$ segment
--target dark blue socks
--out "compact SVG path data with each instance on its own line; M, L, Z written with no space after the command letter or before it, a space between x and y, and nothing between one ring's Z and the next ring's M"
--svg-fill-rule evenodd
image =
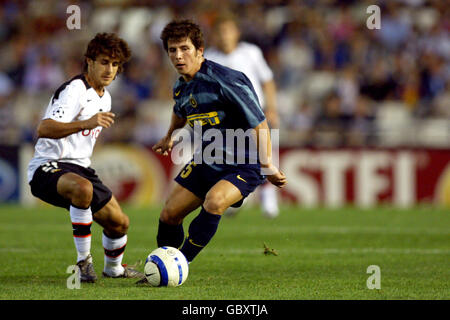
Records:
M166 246L170 246L175 248L179 248L182 244L184 239L184 233L182 224L178 225L170 225L163 222L159 220L158 232L157 237L157 243L158 247Z
M216 232L221 218L221 215L212 214L208 212L202 207L201 211L197 217L193 219L189 227L189 232L180 251L184 254L188 261L191 262L195 257L209 242L212 238Z

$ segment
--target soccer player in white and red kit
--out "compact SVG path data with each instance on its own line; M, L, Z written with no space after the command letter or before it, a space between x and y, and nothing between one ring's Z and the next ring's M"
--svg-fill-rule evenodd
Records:
M97 278L93 265L91 250L91 225L94 220L103 227L104 266L103 273L104 277L142 277L141 273L121 263L127 242L128 218L122 211L120 205L110 190L102 182L90 166L93 149L97 139L103 128L109 128L114 122L115 115L111 111L111 97L106 88L123 69L123 64L130 59L131 51L125 41L113 33L99 33L89 42L85 55L85 69L83 73L74 77L60 86L51 98L44 116L37 129L38 138L34 155L28 166L28 179L32 194L36 197L55 206L66 208L70 214L75 245L77 252L77 264L80 269L81 282L95 282Z

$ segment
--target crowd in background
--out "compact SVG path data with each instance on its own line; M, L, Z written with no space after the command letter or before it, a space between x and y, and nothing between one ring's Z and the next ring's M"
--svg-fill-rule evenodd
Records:
M112 107L118 118L114 126L102 133L102 142L134 142L151 145L165 134L173 106L172 87L178 76L165 55L159 36L164 25L174 18L191 18L202 26L207 46L213 46L212 24L221 10L230 10L237 14L243 40L259 45L275 75L280 123L280 141L281 145L326 147L357 146L423 146L450 147L450 7L446 1L433 0L345 1L232 0L210 1L203 0L141 1L114 0L92 1L0 1L0 144L10 145L35 142L35 129L50 98L59 85L81 72L86 44L98 32L116 32L130 44L134 56L109 89L113 98ZM81 10L81 29L69 30L65 22L71 14L66 11L70 4L77 4ZM369 29L365 23L371 14L365 10L372 4L379 5L381 16L381 29Z

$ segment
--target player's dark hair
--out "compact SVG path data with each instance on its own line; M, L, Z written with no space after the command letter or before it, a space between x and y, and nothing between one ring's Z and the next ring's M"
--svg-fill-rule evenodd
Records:
M84 56L91 59L95 61L97 57L101 54L105 54L107 56L115 59L119 59L119 65L117 74L123 72L123 64L130 60L131 56L131 50L128 45L126 41L120 38L114 33L97 33L96 35L88 44L86 52ZM87 63L85 58L84 69L84 71L87 71Z
M197 24L190 20L175 20L166 25L166 26L163 30L160 38L163 42L163 45L166 52L168 51L168 41L171 40L176 40L174 41L182 40L186 38L190 38L193 44L196 49L203 48L204 44L203 36L202 32Z

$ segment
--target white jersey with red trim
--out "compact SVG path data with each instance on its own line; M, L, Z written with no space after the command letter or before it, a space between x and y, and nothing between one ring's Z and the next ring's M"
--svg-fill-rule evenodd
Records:
M105 88L104 94L100 97L97 93L88 83L83 75L78 75L60 86L51 98L48 106L42 119L52 119L59 122L69 123L75 121L87 120L99 112L109 112L111 109L111 96ZM31 181L35 171L39 166L49 161L58 161L72 163L88 168L91 163L90 159L97 139L103 128L99 125L97 128L80 131L59 139L39 138L36 143L34 155L28 166L27 177L29 182Z
M254 44L246 42L240 42L231 53L227 54L219 50L214 48L206 50L204 54L205 58L233 69L243 72L248 77L252 84L259 99L262 108L265 108L265 101L262 88L262 84L273 79L273 73L264 58L262 50Z

